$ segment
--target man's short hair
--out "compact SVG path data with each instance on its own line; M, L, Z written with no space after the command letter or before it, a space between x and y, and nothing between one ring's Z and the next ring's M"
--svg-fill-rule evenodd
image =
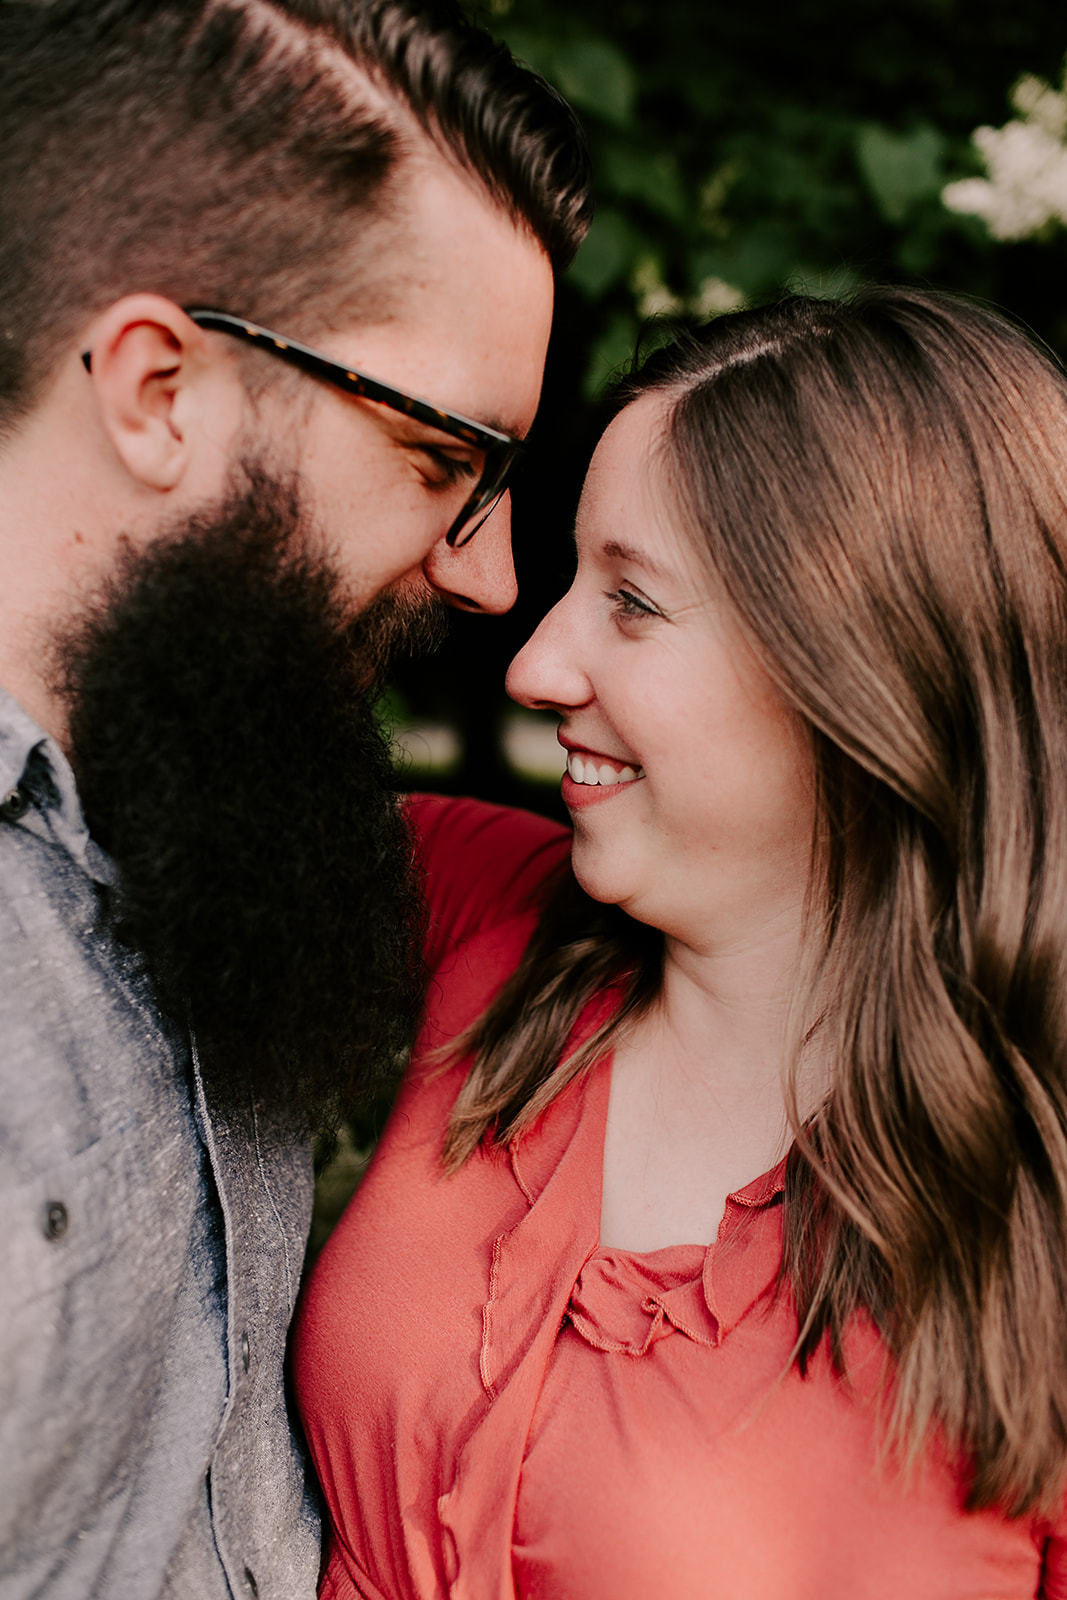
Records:
M213 305L272 326L298 320L308 334L341 312L357 321L402 273L403 262L380 259L405 143L423 133L481 183L492 199L538 239L558 270L569 263L588 226L591 210L586 146L574 115L555 91L464 18L451 0L3 0L0 4L0 429L25 414L89 317L126 293L153 290L181 304Z

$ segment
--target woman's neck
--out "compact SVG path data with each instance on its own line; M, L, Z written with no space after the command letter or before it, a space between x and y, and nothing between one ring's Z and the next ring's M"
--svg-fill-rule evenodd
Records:
M784 1085L796 1031L803 1026L794 1003L799 977L800 933L784 920L763 930L765 936L708 951L667 939L662 989L654 1007L625 1031L616 1048L605 1144L602 1243L642 1251L680 1243L708 1243L715 1237L727 1196L776 1164L790 1144ZM807 1049L799 1088L802 1116L817 1104L825 1086L814 1049Z

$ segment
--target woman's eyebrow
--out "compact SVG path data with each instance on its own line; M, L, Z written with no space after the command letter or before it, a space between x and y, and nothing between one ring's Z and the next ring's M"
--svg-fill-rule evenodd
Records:
M640 548L613 539L604 542L602 550L606 556L640 566L651 575L662 578L667 576L665 569Z

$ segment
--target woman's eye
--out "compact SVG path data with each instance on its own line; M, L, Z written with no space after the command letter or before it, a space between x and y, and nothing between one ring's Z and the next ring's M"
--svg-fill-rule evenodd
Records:
M624 620L630 620L656 616L659 614L655 607L631 591L621 589L608 594L607 598L613 603L614 615Z

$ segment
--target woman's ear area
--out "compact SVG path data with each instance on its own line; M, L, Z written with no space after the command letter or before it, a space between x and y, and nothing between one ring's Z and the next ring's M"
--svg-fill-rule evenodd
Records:
M229 443L245 421L246 394L235 353L228 349L221 338L204 333L177 304L160 295L144 293L122 297L91 322L81 355L95 389L100 417L121 464L138 484L167 494L191 475L199 477L205 458L229 460Z

